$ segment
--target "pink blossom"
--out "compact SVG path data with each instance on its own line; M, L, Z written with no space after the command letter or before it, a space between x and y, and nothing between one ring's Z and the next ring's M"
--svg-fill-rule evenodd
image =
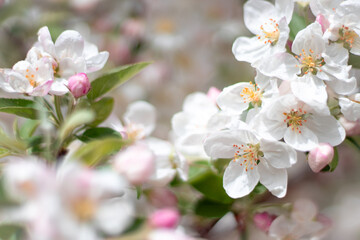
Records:
M68 81L68 88L75 98L78 98L85 95L89 92L91 87L90 82L86 74L84 73L80 73L70 77Z

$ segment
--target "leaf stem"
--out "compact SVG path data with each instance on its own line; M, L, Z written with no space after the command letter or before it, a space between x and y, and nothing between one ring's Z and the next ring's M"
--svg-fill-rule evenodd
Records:
M61 96L59 96L55 95L54 98L55 107L57 116L60 124L64 121L64 120L61 110Z

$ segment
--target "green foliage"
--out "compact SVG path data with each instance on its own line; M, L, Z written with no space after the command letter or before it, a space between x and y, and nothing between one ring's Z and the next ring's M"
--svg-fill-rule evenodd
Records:
M34 101L23 99L12 99L0 98L0 112L3 112L16 115L21 117L33 119L37 119L37 113L39 109Z
M360 68L360 56L354 55L350 53L349 56L348 64L351 65L352 65L353 68Z
M210 218L220 218L224 216L228 211L229 213L232 204L224 204L216 202L213 201L209 199L203 198L198 201L195 207L195 214L196 214L203 217Z
M298 32L305 28L306 28L307 24L308 25L305 18L294 12L293 15L291 22L289 24L290 32L289 36L289 40L293 41Z
M20 240L25 238L25 232L23 228L19 226L15 225L1 225L0 228L0 239L3 240Z
M91 82L91 89L87 96L89 100L93 101L94 100L102 96L113 89L119 86L128 80L144 68L150 64L151 63L145 62L141 62L143 63L137 63L132 65L128 65L122 66L111 71L110 73L98 78L95 80Z
M126 144L127 144L127 141L117 137L115 138L111 137L113 138L107 138L88 142L87 144L82 146L73 154L73 158L82 160L84 163L90 166L94 166L100 164L104 159L106 157L118 151Z
M115 137L121 138L121 134L114 130L110 128L102 127L100 127L96 128L92 128L88 129L80 136L77 138L84 142L88 142L93 140L100 139L108 137Z
M334 156L331 162L320 171L325 172L333 172L336 168L338 164L339 158L338 151L336 147L334 147Z
M21 139L25 139L29 138L33 135L37 128L40 124L40 121L36 120L33 120L29 119L24 122L24 124L20 127L19 132L19 136Z
M93 102L91 105L92 110L95 112L95 117L94 121L89 124L89 125L94 127L106 120L111 113L113 109L114 103L114 99L110 97L105 97L96 102Z
M191 178L190 177L188 182L197 190L202 193L205 197L213 201L221 203L232 203L233 201L226 193L223 187L223 181L222 176L215 174L212 170L208 169L205 171L201 171L196 175Z
M80 111L76 111L67 118L62 126L61 125L60 132L60 140L63 141L72 133L75 128L79 127L84 124L90 123L91 122L95 119L95 115L94 112L87 110L78 110Z

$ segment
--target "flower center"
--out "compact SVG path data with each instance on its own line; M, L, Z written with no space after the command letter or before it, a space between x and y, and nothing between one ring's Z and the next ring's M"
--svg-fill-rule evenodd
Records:
M130 124L126 126L126 130L127 138L130 140L135 141L141 139L145 137L145 130L143 126L139 124L134 124L130 123Z
M287 127L289 127L294 131L301 133L301 131L299 128L299 127L304 125L302 124L307 122L307 120L306 120L309 115L306 111L303 111L300 107L299 110L292 109L289 113L284 112L283 114L285 117L284 122L287 123Z
M93 215L94 216L96 208L96 203L92 200L88 198L84 197L83 198L79 198L72 202L71 207L71 209L75 216L81 221L86 221L92 219Z
M245 170L247 171L250 170L248 169L253 170L255 165L256 167L260 160L261 159L258 158L263 156L263 154L260 150L260 144L248 144L239 146L239 145L234 144L233 147L237 149L234 155L233 161L235 161L239 160L240 164L240 166L245 166Z
M252 103L253 106L261 106L262 92L257 86L257 85L250 82L251 87L244 87L241 92L240 95L243 99L244 103Z
M271 45L275 45L276 44L278 40L280 35L279 26L275 19L269 19L269 21L260 26L262 33L261 35L257 35L258 39L262 41L264 41L265 44L270 43Z
M35 80L35 76L33 72L32 71L31 73L29 69L26 69L26 74L25 76L26 78L29 82L31 86L36 87L36 85L37 85ZM38 68L36 68L36 71L38 71Z
M358 37L359 39L359 35L354 31L343 25L341 26L343 27L339 28L339 39L335 42L342 43L343 43L344 48L348 49L350 51L353 46L353 44Z
M311 49L309 49L310 54L307 54L304 49L302 49L302 53L299 54L299 56L295 56L301 65L295 65L301 69L301 73L300 76L303 76L309 73L309 72L313 74L314 75L316 75L318 71L321 72L323 71L319 68L325 64L324 58L319 55L320 54L314 55L314 51Z

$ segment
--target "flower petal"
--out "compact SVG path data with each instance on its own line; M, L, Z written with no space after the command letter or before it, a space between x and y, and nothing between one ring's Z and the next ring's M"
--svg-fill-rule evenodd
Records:
M144 101L138 101L129 105L124 115L124 120L126 124L126 125L131 124L138 124L144 126L146 135L150 135L154 129L155 128L156 120L156 110L153 105L150 104Z
M264 157L270 165L271 165L276 168L288 168L292 166L292 165L296 163L297 159L296 151L285 143L277 141L273 141L265 139L261 139L260 142L260 150L264 153Z
M235 198L240 198L245 196L252 192L259 180L260 176L256 166L253 170L246 171L245 166L241 166L239 162L231 161L229 165L226 169L224 173L223 183L225 191L230 197Z
M287 173L286 169L279 169L271 167L266 161L262 160L258 165L258 169L260 176L260 183L264 185L273 195L279 198L281 198L285 196L287 191Z
M74 59L80 57L82 57L84 48L84 40L82 36L76 31L71 30L67 30L60 34L55 43L56 55L57 59L70 58Z
M318 137L310 130L306 127L302 126L304 127L299 126L299 131L300 129L301 133L288 127L285 133L284 138L285 142L295 149L301 151L309 151L317 146L318 142Z

